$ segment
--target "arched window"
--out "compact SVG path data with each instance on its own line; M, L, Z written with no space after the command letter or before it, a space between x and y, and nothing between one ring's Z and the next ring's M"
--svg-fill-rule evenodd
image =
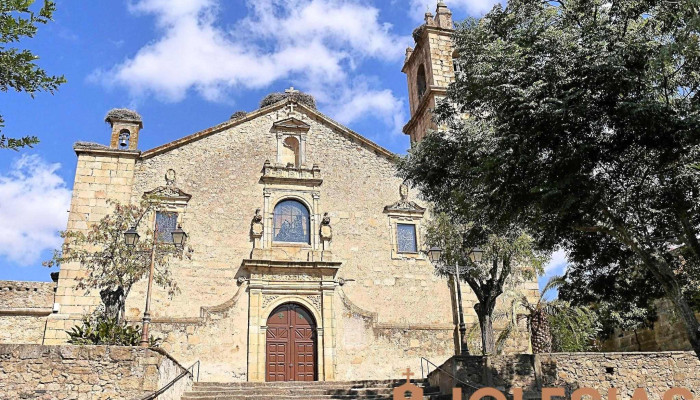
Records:
M309 211L301 202L294 200L284 200L275 205L274 212L273 241L278 242L310 243L310 216Z
M282 155L281 160L283 165L288 166L289 164L293 164L295 168L300 166L299 149L299 142L297 138L291 136L284 139L283 143Z
M119 145L121 148L125 148L129 146L130 135L130 131L126 129L124 129L120 131L119 136Z
M417 89L418 97L421 98L425 94L426 88L426 78L425 69L423 65L420 65L417 74L416 83L417 81Z

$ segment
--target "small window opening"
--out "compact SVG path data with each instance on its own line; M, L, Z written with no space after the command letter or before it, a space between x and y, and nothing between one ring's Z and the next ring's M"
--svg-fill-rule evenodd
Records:
M416 81L417 83L417 88L418 98L422 98L426 91L426 78L425 69L423 65L421 65L418 70L417 75Z
M398 253L417 253L417 247L416 228L414 224L397 224L397 235Z
M156 213L156 219L157 241L160 243L172 243L173 239L172 232L177 229L177 223L178 213L174 212L160 212L160 211Z
M130 137L130 133L128 129L124 129L120 131L119 136L119 145L121 148L125 148L129 146Z
M606 373L609 374L614 374L615 370L614 367L605 367Z

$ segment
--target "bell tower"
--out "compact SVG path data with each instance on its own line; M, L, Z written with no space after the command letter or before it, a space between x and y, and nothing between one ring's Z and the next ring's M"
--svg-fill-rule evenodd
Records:
M436 15L426 11L424 24L414 30L413 35L415 42L415 48L407 48L405 62L401 71L407 75L410 110L411 119L404 127L403 132L410 136L412 145L422 140L428 130L437 128L432 119L432 111L439 100L446 95L447 87L454 81L455 69L453 60L456 56L453 41L454 28L451 11L442 0L437 3Z

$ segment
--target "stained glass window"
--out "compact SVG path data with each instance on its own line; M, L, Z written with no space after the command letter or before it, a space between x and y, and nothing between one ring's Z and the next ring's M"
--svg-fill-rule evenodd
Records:
M173 242L172 232L177 228L177 212L156 212L156 220L157 238L158 242Z
M291 200L284 200L276 205L274 212L274 225L273 240L277 242L285 242L310 243L310 231L309 227L310 223L309 211L304 205L297 201Z
M397 224L397 234L398 252L403 253L417 253L417 246L415 225L411 224Z

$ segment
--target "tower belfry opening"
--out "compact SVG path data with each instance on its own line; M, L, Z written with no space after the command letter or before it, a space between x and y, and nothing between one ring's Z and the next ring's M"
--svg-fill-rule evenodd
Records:
M412 144L419 142L429 130L437 128L432 119L432 111L440 100L445 97L449 84L453 82L455 77L455 71L458 65L455 61L455 51L452 36L454 29L451 12L444 2L440 1L437 5L435 16L428 11L425 16L425 23L414 31L415 48L407 48L406 53L406 59L402 70L407 76L411 119L403 128L404 133L410 136Z

